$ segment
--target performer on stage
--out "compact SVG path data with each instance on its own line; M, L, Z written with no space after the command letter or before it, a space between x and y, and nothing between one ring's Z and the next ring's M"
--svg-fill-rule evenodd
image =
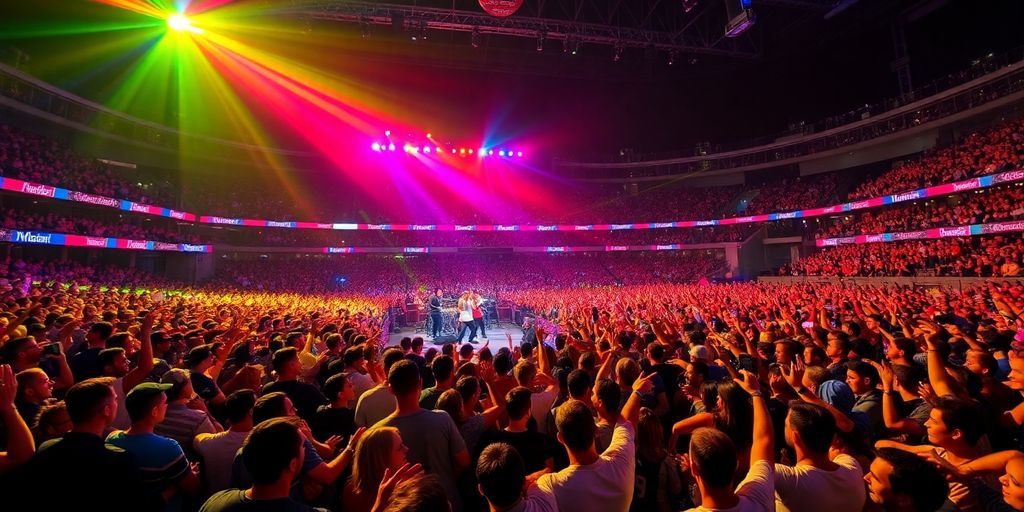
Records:
M482 306L484 301L482 297L478 294L476 290L471 290L473 302L472 310L474 322L480 331L480 338L487 340L486 329L483 314Z
M434 295L430 297L428 304L430 317L432 325L431 334L432 338L435 339L440 335L443 323L442 308L442 303L441 298L443 294L443 289L437 289Z
M462 337L468 329L470 333L468 343L475 343L475 339L477 334L477 327L473 317L473 308L475 301L471 292L467 290L460 297L458 301L459 320L463 325L456 341L458 343L462 343Z

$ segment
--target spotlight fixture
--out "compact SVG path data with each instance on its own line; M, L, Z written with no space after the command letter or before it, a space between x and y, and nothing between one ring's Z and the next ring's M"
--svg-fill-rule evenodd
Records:
M684 13L689 13L697 4L699 0L682 0L682 6Z
M572 51L572 55L577 55L579 52L581 48L581 41L578 39L576 39L573 46Z
M167 22L168 27L174 31L185 32L185 31L194 33L201 34L202 30L193 26L190 19L183 15L175 14L168 17Z
M568 53L570 49L570 42L568 37L566 37L563 41L562 50L563 48L563 53Z
M673 66L675 62L677 55L677 51L675 50L670 50L669 55L668 64L669 66Z
M613 61L615 62L619 62L621 60L623 51L623 47L621 43L617 43L615 46L614 51Z
M363 39L367 39L371 37L371 29L370 24L368 20L364 18L361 21L361 36Z
M373 142L371 147L373 151L377 152L381 151L382 146L377 142Z
M536 52L542 52L544 49L545 40L546 36L543 31L538 31L537 35L536 48Z

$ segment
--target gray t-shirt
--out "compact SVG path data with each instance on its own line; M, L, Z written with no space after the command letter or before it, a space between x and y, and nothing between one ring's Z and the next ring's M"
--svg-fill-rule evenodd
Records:
M442 411L423 410L405 417L392 415L380 421L376 426L390 426L398 429L404 443L409 449L407 458L410 463L419 463L427 473L434 474L439 478L449 497L453 510L457 512L462 509L453 466L454 456L467 450L466 445L458 429L448 414Z

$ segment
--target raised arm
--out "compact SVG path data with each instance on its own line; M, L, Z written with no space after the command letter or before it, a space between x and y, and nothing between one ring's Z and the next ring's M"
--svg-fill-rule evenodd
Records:
M638 422L641 405L641 401L640 394L647 393L653 388L653 380L656 374L654 372L637 379L632 386L632 391L622 411L621 415L623 420L628 422L635 427Z
M152 372L154 368L153 351L151 340L151 332L157 316L161 313L161 309L158 306L148 313L143 319L139 334L140 349L137 366L133 369L123 378L122 387L124 393L130 392L136 386L144 381Z
M945 363L939 355L937 348L938 336L940 328L937 324L922 320L920 325L925 334L925 338L927 346L927 369L929 382L937 396L955 395L954 389L951 382L951 378L946 371Z
M755 375L745 370L741 370L741 378L734 379L741 387L751 395L753 406L753 441L750 452L750 464L753 465L756 461L763 460L772 463L774 459L774 432L766 401L760 390L760 383Z
M844 433L850 432L856 428L856 424L845 414L818 396L811 390L802 386L802 379L805 369L802 362L798 359L796 363L790 367L786 365L782 365L780 369L784 378L791 387L796 390L801 400L824 408L832 414L835 419L837 428Z
M0 474L5 473L28 461L33 455L35 451L34 439L28 426L17 410L15 404L15 398L17 391L17 381L10 365L0 365L0 421L7 429L6 440L7 451L0 453Z

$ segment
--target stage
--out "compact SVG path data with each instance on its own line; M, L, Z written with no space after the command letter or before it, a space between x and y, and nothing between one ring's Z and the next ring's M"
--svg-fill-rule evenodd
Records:
M490 347L492 352L496 352L500 347L507 347L506 333L512 335L513 346L519 346L522 340L523 332L521 328L511 323L504 323L499 327L487 327L487 333ZM398 345L401 339L406 336L413 338L417 336L423 337L425 349L435 346L432 342L428 333L422 331L418 331L412 327L405 327L400 332L391 334L389 340L388 345ZM483 344L478 331L478 337L473 341L478 341L481 343L473 346L479 348ZM468 337L468 332L463 338L463 344Z

